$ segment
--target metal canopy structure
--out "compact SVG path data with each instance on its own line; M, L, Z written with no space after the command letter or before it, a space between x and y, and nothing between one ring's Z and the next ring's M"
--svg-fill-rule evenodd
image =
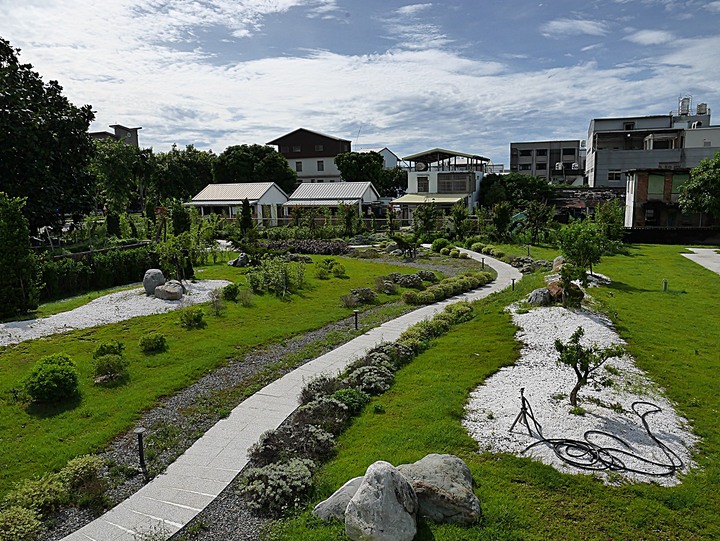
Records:
M469 164L473 163L478 164L490 162L490 159L479 155L468 154L439 148L435 148L430 150L425 151L412 155L404 157L403 160L411 162L416 162L428 164L438 163L455 159L462 158L464 163Z

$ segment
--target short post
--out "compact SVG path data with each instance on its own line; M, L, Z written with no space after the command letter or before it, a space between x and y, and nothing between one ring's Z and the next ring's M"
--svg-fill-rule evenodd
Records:
M530 254L530 249L531 245L529 243L527 246L527 255L529 258Z
M513 278L511 279L512 283L512 291L516 290L515 289L515 278Z
M354 309L356 310L353 310L354 314L354 324L355 330L358 330L359 326L358 325L359 310L358 309Z
M667 291L668 289L668 283L667 279L663 279L662 284L663 282L663 291Z
M484 257L481 258L481 263L482 267L481 267L484 271L485 266Z
M143 436L146 430L145 428L140 427L134 430L134 432L137 436L138 440L138 445L140 466L144 477L146 482L149 481L149 476L147 471L147 467L145 461Z

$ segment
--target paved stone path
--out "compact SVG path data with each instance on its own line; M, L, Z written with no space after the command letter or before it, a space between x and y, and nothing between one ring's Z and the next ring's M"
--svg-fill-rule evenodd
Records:
M477 300L510 286L513 280L518 281L523 277L518 270L496 259L461 249L477 260L482 259L498 273L495 281L477 290L415 310L380 326L317 358L270 384L237 406L228 417L220 421L198 440L163 473L159 475L132 496L94 521L66 537L63 541L136 541L142 533L163 531L166 539L183 527L225 489L248 462L247 451L265 431L278 428L298 406L298 398L304 383L320 374L335 374L373 347L383 342L396 340L403 331L421 321L430 318L449 304L464 300Z
M720 254L717 253L718 248L689 248L687 249L694 252L690 254L684 253L682 255L687 258L720 275Z

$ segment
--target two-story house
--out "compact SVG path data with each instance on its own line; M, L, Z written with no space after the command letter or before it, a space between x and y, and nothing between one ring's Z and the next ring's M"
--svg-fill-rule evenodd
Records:
M341 182L341 176L334 159L338 154L351 151L351 141L301 128L266 143L276 146L280 154L288 160L289 165L297 174L298 182L305 183Z

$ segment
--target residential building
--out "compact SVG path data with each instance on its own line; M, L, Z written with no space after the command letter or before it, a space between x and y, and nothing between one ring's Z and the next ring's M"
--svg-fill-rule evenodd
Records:
M386 147L380 148L370 148L358 149L356 152L362 153L375 152L379 154L383 157L383 167L386 169L393 169L400 166L400 160L398 156Z
M554 184L582 184L584 177L585 151L585 142L580 140L559 140L557 141L520 142L510 143L510 171L543 178Z
M95 132L89 132L90 137L94 139L112 139L117 141L121 141L125 143L139 148L139 142L138 133L141 127L131 128L116 124L108 127L113 128L114 132L103 131Z
M342 178L334 160L338 154L351 151L351 141L300 128L267 143L278 147L278 151L288 160L289 165L297 174L298 181L302 183L313 183L340 182Z
M374 186L369 182L308 183L300 185L290 196L288 200L284 205L285 208L301 207L306 208L329 208L333 215L341 203L356 206L361 216L379 215L381 206L380 196Z
M665 169L641 169L627 171L626 203L625 212L625 227L631 228L646 227L695 227L711 225L712 221L708 215L695 213L682 213L679 204L679 197L681 193L683 184L689 180L690 169L685 168L671 170Z
M247 199L252 209L253 216L259 225L273 226L278 224L278 220L284 216L283 204L288 200L287 194L273 182L253 182L245 183L209 184L185 205L197 207L203 216L210 213L223 214L230 218L240 217L243 201Z
M592 187L601 186L626 187L626 172L647 169L688 170L697 166L702 159L711 157L720 150L720 127L710 127L711 112L706 103L699 103L693 114L691 99L687 97L679 99L678 110L662 115L593 119L588 129L586 172L587 183Z
M406 194L392 201L392 209L399 209L400 217L403 221L412 219L412 211L420 205L434 204L446 213L455 203L462 202L470 211L475 207L480 184L490 160L481 156L436 148L402 158L410 164L408 175L408 188Z

